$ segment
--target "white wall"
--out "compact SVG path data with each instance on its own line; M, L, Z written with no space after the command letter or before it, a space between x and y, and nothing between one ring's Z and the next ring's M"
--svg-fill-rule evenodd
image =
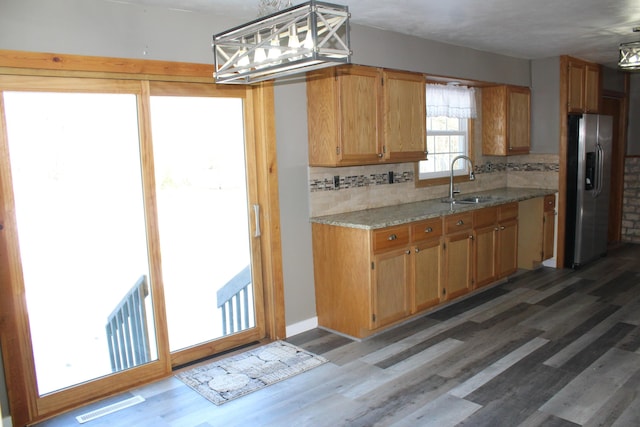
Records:
M560 57L555 57L532 60L531 63L531 153L559 153L560 117Z

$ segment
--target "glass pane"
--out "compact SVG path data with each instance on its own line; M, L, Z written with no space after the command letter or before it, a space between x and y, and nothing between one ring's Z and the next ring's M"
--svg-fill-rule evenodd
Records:
M42 93L4 92L20 250L39 393L44 394L100 377L157 358L152 316L146 232L141 179L136 96L128 94ZM124 298L136 289L140 291L134 305L118 310ZM106 330L113 314L122 319L119 331ZM132 353L121 352L123 344Z
M250 249L244 142L243 107L241 99L167 96L151 96L151 111L163 280L165 292L170 350L174 351L197 345L255 325L250 274ZM226 306L227 329L223 330L222 303L237 295L231 307Z

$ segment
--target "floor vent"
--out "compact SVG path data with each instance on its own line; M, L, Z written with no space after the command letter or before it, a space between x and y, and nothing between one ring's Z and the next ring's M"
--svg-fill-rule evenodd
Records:
M108 405L103 407L89 412L76 417L76 420L81 424L101 417L118 411L124 409L145 401L145 399L141 396L137 395L133 397L110 405Z

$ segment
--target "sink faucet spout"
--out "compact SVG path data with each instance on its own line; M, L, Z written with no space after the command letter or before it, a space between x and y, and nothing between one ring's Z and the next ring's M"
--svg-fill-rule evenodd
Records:
M475 180L475 176L473 172L474 168L472 160L467 156L463 155L459 155L452 160L450 173L449 196L449 200L452 201L454 200L454 187L453 183L454 177L454 166L455 162L459 159L466 159L470 166L470 170L469 179L471 181Z

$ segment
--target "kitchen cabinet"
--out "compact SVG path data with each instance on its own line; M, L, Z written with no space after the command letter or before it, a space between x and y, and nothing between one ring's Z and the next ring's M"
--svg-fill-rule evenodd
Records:
M385 160L395 162L407 162L423 160L426 158L426 100L425 77L420 74L387 70L383 70L383 151Z
M307 98L309 153L309 166L341 166L375 164L383 162L405 162L426 159L425 80L421 74L387 70L367 66L348 65L309 72L307 76Z
M309 166L340 166L378 163L382 154L382 143L379 137L378 126L382 116L381 103L381 88L379 70L375 68L356 66L332 67L307 73L308 132L309 142Z
M566 57L567 69L567 98L568 102L567 107L569 113L597 113L599 109L600 92L601 88L600 80L600 65L584 61L574 58Z
M555 214L555 195L551 194L544 197L539 197L519 202L518 213L520 220L520 229L518 237L518 268L527 269L532 269L537 268L544 260L554 257Z
M443 261L441 245L442 227L442 218L437 218L417 222L413 224L411 228L413 259L413 276L412 285L410 289L412 294L412 313L420 312L439 303L442 290L442 267Z
M497 265L497 280L517 272L518 229L518 203L509 203L498 207L498 222L497 226L498 240L498 246L496 263Z
M542 261L553 258L554 254L555 238L555 220L556 216L555 203L555 195L548 195L544 197L543 220L542 247Z
M518 203L509 203L500 206L484 208L474 211L474 263L475 287L481 287L514 273L517 269L517 255Z
M489 284L497 279L497 274L496 265L498 243L497 239L498 225L497 208L493 207L488 207L474 211L474 222L475 226L474 233L475 240L474 259L475 285L479 287Z
M503 85L498 86L486 87L482 89L482 149L484 155L497 155L502 156L528 153L530 148L530 89L526 87Z
M428 309L466 294L479 286L486 285L515 272L517 268L519 205L515 202L492 207L482 208L376 229L370 229L336 225L329 223L312 222L314 273L318 322L319 326L358 338L366 337L385 328L403 321Z
M444 262L443 273L443 293L442 298L446 301L465 294L473 289L472 259L473 241L473 215L470 211L465 213L454 214L444 217L443 262Z
M404 226L384 228L373 232L374 254L372 265L372 329L376 329L406 317L409 313L409 289L411 274L411 250L409 246L409 226Z

